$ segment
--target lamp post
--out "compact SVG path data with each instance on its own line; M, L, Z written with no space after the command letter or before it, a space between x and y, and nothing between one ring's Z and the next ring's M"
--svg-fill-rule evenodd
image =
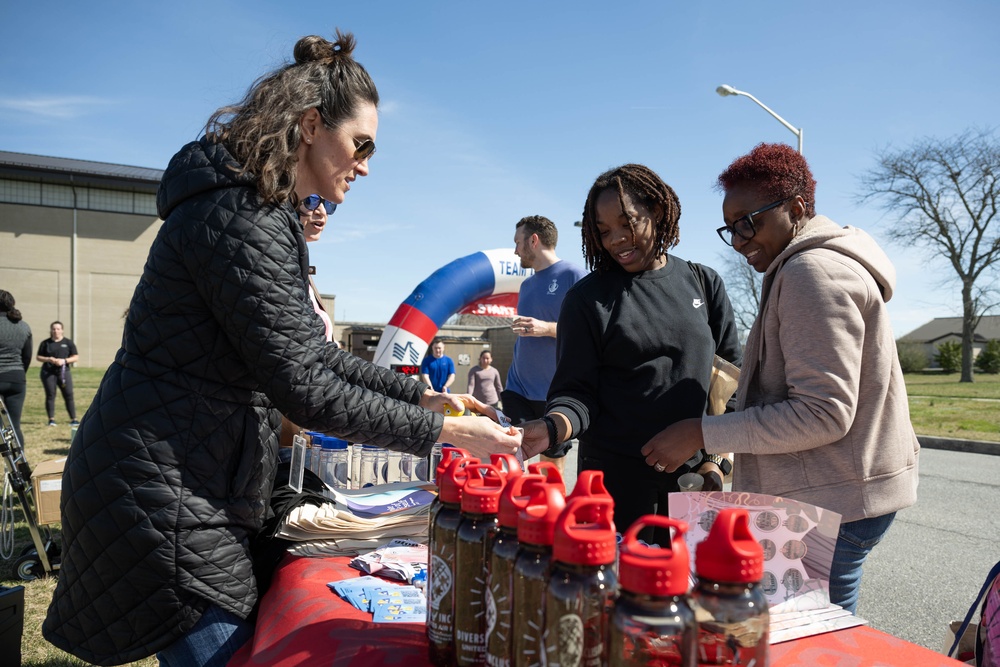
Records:
M747 97L766 111L794 134L798 137L798 153L803 154L803 128L796 128L772 110L751 94L743 91L738 90L729 85L725 84L716 88L716 92L723 97L734 95Z

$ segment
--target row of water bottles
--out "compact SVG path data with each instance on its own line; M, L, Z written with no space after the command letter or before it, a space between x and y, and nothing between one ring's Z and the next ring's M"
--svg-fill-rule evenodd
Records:
M305 466L332 488L356 489L395 482L434 481L432 474L441 458L442 444L436 444L428 457L419 457L406 453L393 451L377 446L355 443L320 433L306 431L304 435L309 446L306 451Z

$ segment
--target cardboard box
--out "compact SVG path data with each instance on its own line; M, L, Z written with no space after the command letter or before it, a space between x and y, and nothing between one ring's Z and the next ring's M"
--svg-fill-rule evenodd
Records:
M61 521L60 508L63 469L66 457L60 459L45 461L37 465L32 472L32 484L38 524L43 525L57 523Z

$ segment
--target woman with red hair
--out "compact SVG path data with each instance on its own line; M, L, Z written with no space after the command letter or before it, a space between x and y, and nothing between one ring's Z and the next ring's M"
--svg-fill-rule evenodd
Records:
M894 291L895 271L888 257L868 234L854 227L842 227L815 212L815 181L803 157L785 144L761 144L732 163L717 180L725 195L719 236L764 276L759 311L746 343L735 413L680 421L652 438L643 449L648 465L675 469L700 448L709 453L736 452L733 490L771 494L801 500L842 514L830 578L830 600L852 612L856 610L863 562L888 529L897 511L916 503L918 443L909 419L908 402L886 306Z

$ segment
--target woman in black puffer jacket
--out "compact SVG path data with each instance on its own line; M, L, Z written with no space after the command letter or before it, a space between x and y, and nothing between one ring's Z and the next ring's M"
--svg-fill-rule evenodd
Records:
M165 171L157 197L161 225L128 311L122 344L72 444L62 483L63 558L58 584L42 630L49 642L87 661L115 665L159 653L161 665L222 665L253 632L246 620L258 599L248 544L261 529L273 484L281 412L298 425L421 456L442 439L480 454L517 449L521 436L486 419L444 418L441 413L455 398L435 393L422 383L366 362L325 342L322 323L308 299L308 255L295 204L311 193L340 204L355 178L367 175L377 128L378 92L364 68L351 57L355 39L339 32L335 44L316 36L300 39L295 48L295 62L258 81L239 104L220 109L208 123L205 137L180 149ZM479 411L496 414L471 397L461 396Z

